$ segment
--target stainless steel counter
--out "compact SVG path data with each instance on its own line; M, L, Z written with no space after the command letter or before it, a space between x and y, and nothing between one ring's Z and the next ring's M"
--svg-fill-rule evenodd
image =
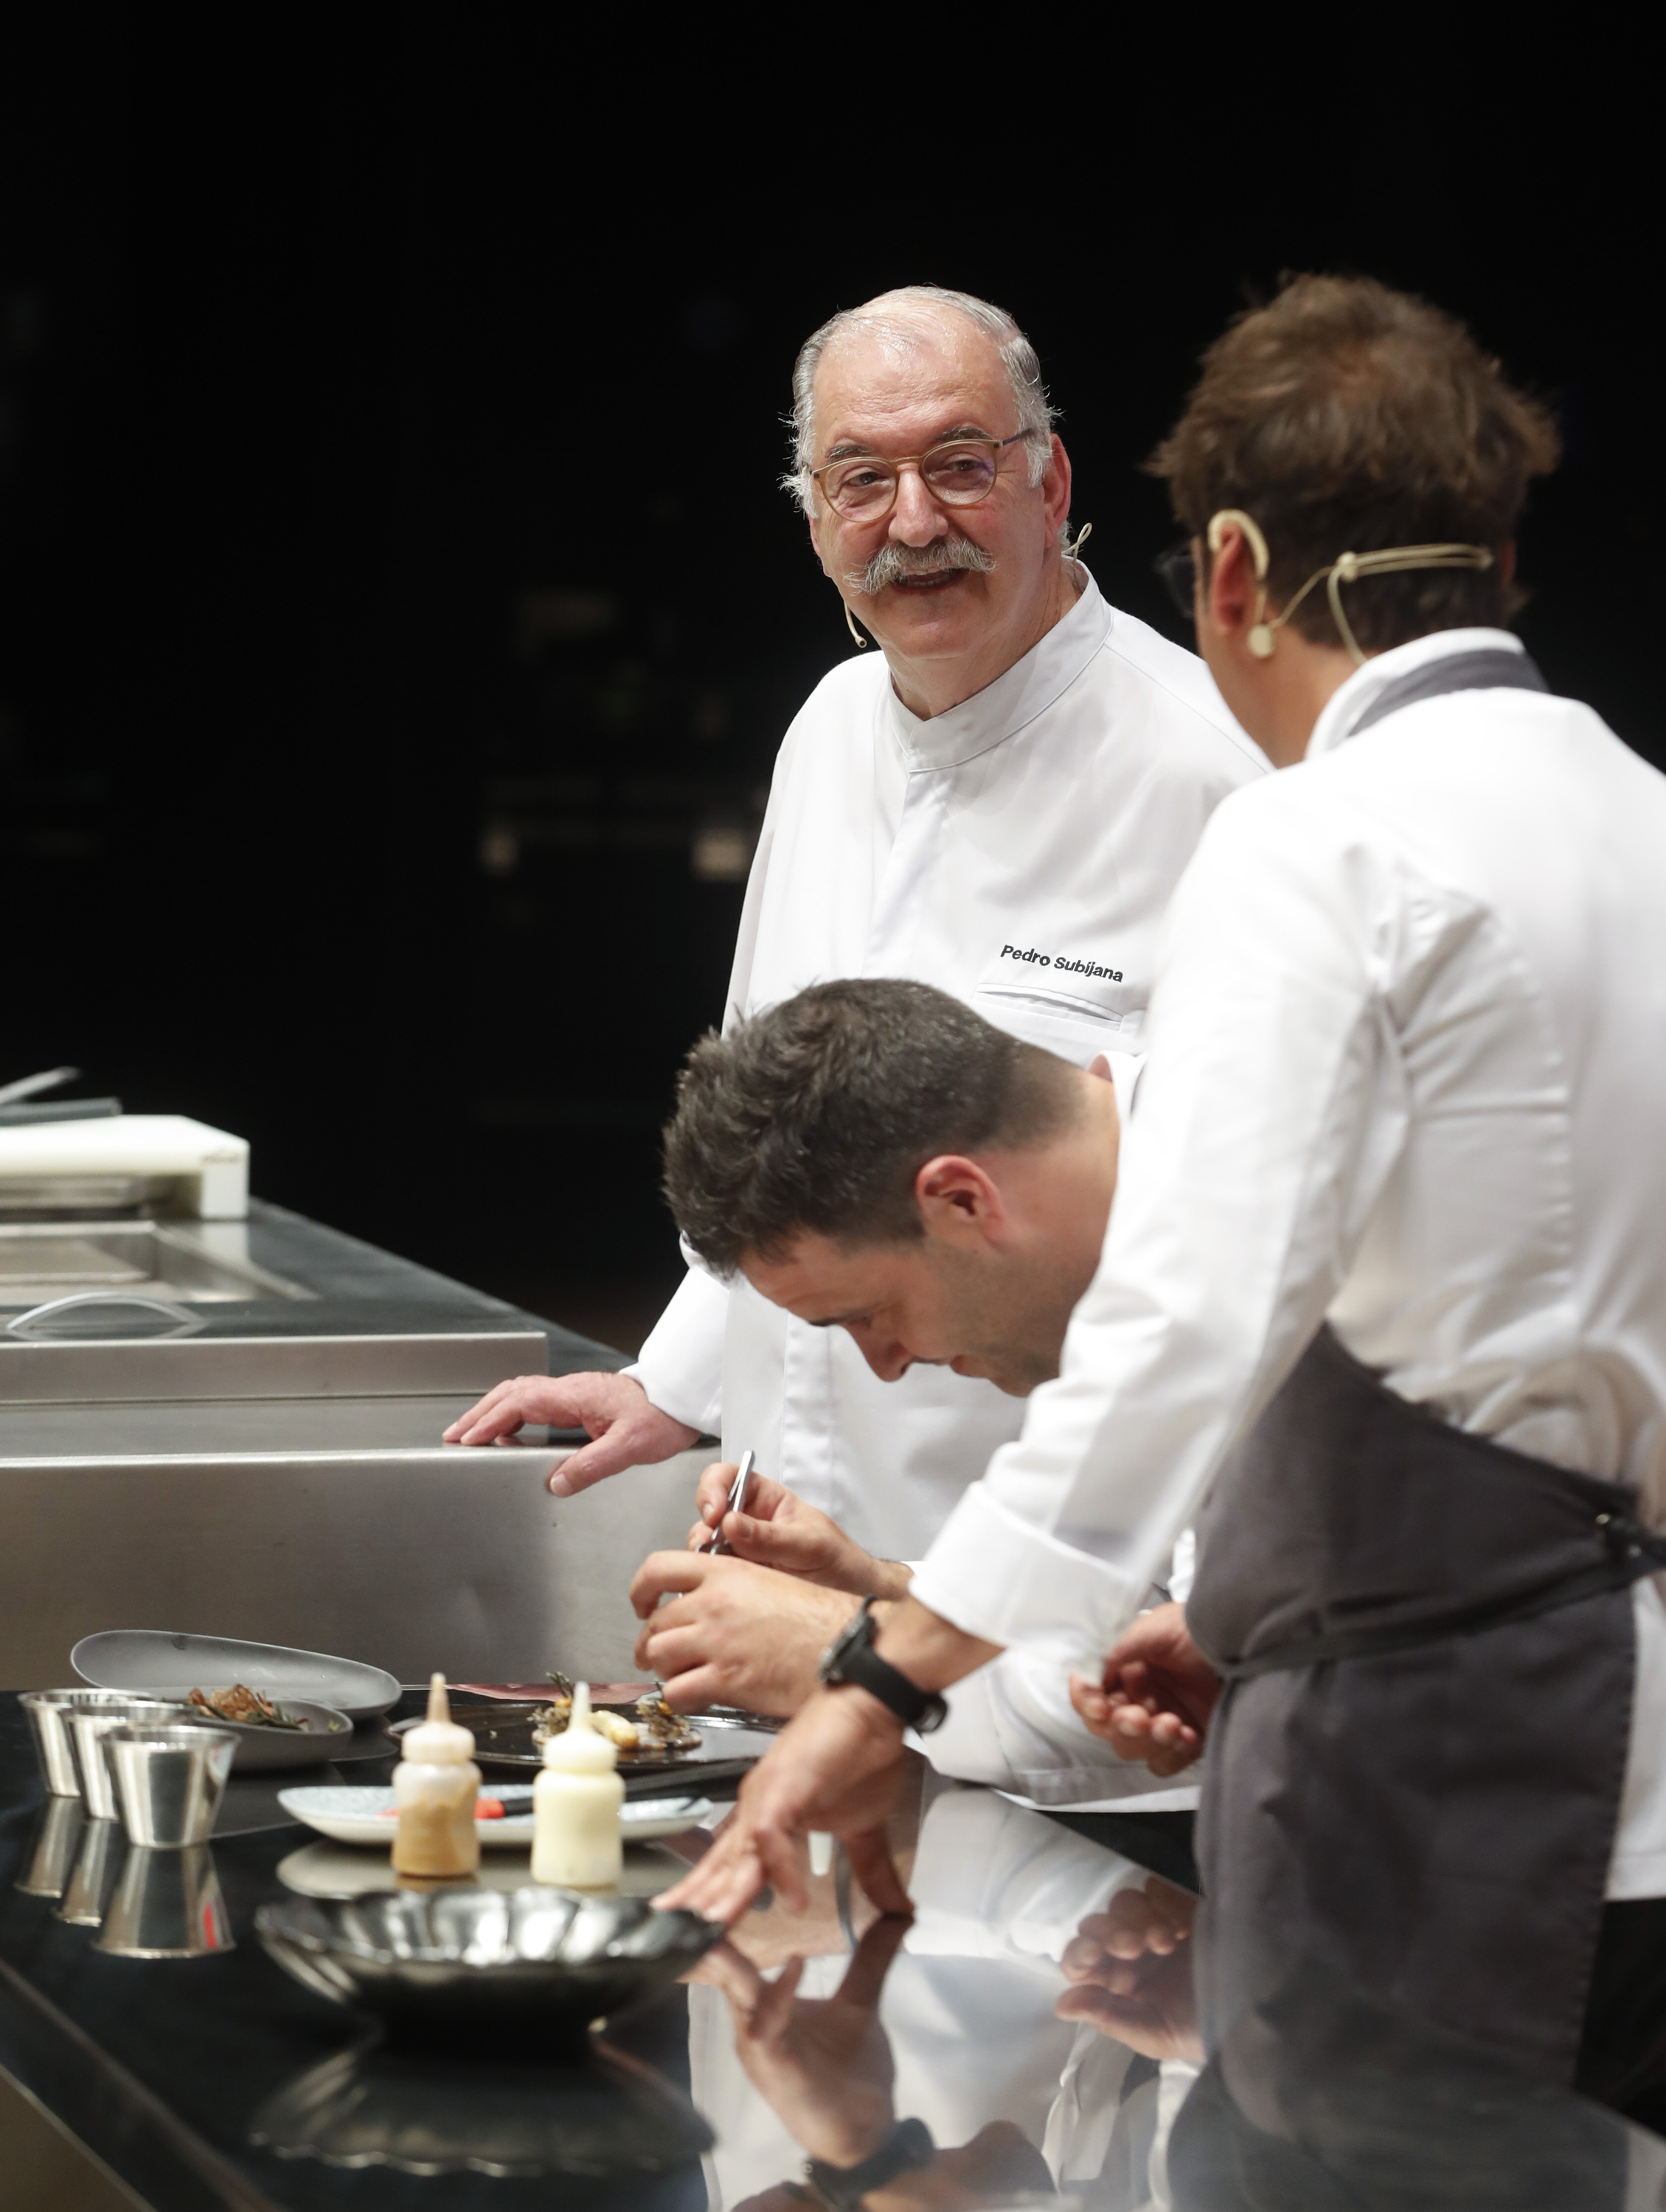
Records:
M635 1626L625 1595L630 1574L648 1549L684 1540L702 1451L623 1477L570 1502L550 1498L544 1480L571 1443L530 1431L516 1447L468 1450L440 1443L444 1427L491 1385L514 1373L621 1365L620 1355L330 1231L266 1208L251 1225L250 1266L271 1268L306 1294L190 1304L207 1326L196 1336L0 1344L0 1685L23 1689L64 1681L72 1644L94 1629L144 1626L250 1638L362 1657L413 1680L440 1667L455 1679L537 1680L553 1666L613 1679L629 1673Z

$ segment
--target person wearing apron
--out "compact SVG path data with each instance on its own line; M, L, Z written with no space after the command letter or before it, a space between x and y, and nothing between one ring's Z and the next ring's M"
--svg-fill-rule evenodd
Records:
M1510 629L1516 532L1529 478L1554 465L1554 429L1450 317L1368 280L1298 279L1221 338L1158 463L1187 533L1200 646L1232 711L1283 771L1219 808L1171 904L1101 1267L1072 1317L1059 1377L1030 1399L1024 1431L962 1499L870 1649L917 1694L939 1691L1016 1644L1079 1672L1079 1711L1119 1747L1177 1771L1207 1733L1201 1839L1204 2029L1215 2040L1304 1962L1501 2053L1545 2080L1578 2080L1628 2110L1666 2075L1666 782L1579 703L1555 697ZM899 1727L849 1668L787 1729L743 1794L740 1817L676 1899L726 1911L802 1827L866 1834ZM1164 1613L1134 1622L1156 1567L1194 1519L1201 1534L1187 1652Z

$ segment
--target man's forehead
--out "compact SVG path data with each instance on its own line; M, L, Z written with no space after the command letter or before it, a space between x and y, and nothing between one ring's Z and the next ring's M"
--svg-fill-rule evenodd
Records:
M889 440L902 428L952 428L973 424L1004 434L1018 421L1009 380L994 341L960 315L946 313L939 317L877 318L847 326L829 346L818 369L814 389L816 444L824 452L835 442Z
M878 1292L896 1255L896 1247L886 1244L847 1246L818 1232L803 1231L786 1248L766 1257L751 1250L741 1256L741 1271L757 1291L774 1303L828 1304L830 1310L841 1310Z

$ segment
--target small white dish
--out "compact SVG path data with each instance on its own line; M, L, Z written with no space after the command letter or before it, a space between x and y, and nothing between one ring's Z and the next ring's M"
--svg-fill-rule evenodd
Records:
M291 1817L338 1843L391 1847L396 1821L390 1817L395 1801L392 1787L297 1786L279 1791L279 1802ZM693 1828L712 1810L711 1802L702 1797L679 1796L626 1801L621 1811L622 1832L627 1843L652 1841ZM496 1797L506 1808L503 1818L477 1820L474 1826L483 1847L529 1848L533 1838L532 1785L485 1786L480 1794Z

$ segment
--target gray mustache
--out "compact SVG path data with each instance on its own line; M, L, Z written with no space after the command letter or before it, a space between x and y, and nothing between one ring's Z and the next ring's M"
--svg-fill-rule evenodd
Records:
M890 542L878 550L863 569L848 572L845 580L853 590L870 597L902 580L964 570L988 574L998 566L994 556L967 537L939 540L923 548Z

